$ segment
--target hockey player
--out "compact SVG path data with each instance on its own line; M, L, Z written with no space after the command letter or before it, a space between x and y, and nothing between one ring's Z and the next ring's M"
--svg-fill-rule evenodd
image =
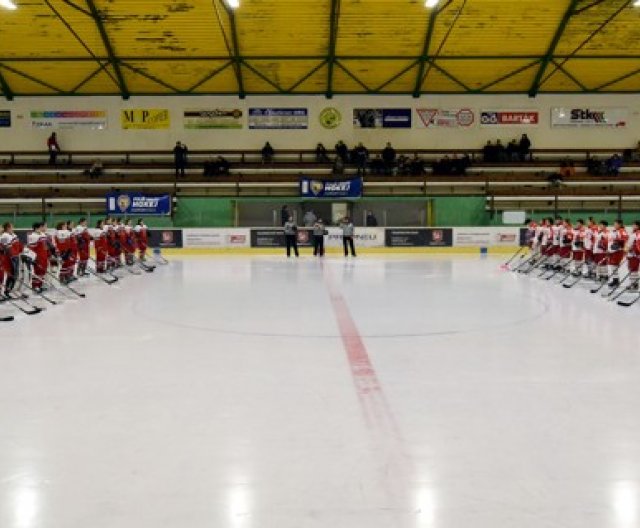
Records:
M561 270L570 264L573 240L573 227L570 220L566 218L559 227L559 241L558 258L559 256L558 266Z
M119 267L122 265L122 257L124 250L124 242L125 238L124 229L124 225L122 222L121 218L117 218L114 223L114 227L116 235L116 266Z
M147 227L144 222L143 218L139 218L136 225L134 229L136 236L136 242L138 250L139 260L144 262L146 258L146 253L148 246L148 236Z
M584 225L584 221L582 219L578 219L572 230L572 244L571 249L572 253L571 256L573 263L572 273L577 277L581 275L584 264L585 256L585 239L587 231Z
M73 281L77 280L76 277L76 269L78 261L78 240L76 232L76 225L71 221L67 221L67 229L70 233L70 267L71 271L70 276L70 280Z
M32 288L40 294L43 290L43 280L46 275L48 267L50 254L50 248L47 235L47 228L46 223L41 222L33 223L33 230L28 236L28 247L35 255L32 272Z
M107 218L104 224L104 228L106 232L107 244L107 269L110 270L120 265L119 258L118 247L119 243L115 227L115 222L113 219Z
M599 229L592 216L590 217L585 230L584 243L585 256L584 257L586 266L585 273L588 277L594 277L595 275L594 257L593 256L596 237Z
M628 290L630 291L639 292L640 273L639 275L640 267L640 220L636 220L633 225L633 232L630 238L629 238L627 247L628 251L627 264L628 264L630 283Z
M609 241L608 255L609 275L610 282L608 287L617 288L620 284L618 272L625 256L625 250L629 237L628 233L621 219L619 219L614 222L614 227L610 234Z
M57 224L54 236L54 243L57 254L57 261L59 265L59 281L65 284L69 282L72 274L71 264L71 233L67 228L67 222L62 222Z
M20 257L23 247L17 236L14 232L13 225L7 221L2 227L3 230L0 236L0 271L0 286L2 286L4 281L4 289L1 293L6 296L13 288L18 278Z
M133 229L131 220L127 219L123 227L121 238L121 243L125 258L125 263L129 266L134 265L136 246L135 233Z
M551 224L550 230L551 232L551 246L549 250L549 268L555 269L557 271L561 271L560 260L560 255L561 235L564 222L562 217L556 217L555 222L550 218Z
M87 265L90 255L90 246L92 238L87 227L87 222L85 218L81 218L78 223L74 231L78 250L78 263L77 274L81 277L87 275Z
M96 273L104 273L107 271L109 254L109 242L108 238L109 234L109 230L105 221L99 220L96 225L96 228L93 235L95 251L96 251Z
M607 280L608 271L607 267L608 263L607 259L609 246L609 239L610 235L607 221L602 220L599 225L598 231L594 239L593 255L593 259L595 270L596 279L602 282Z

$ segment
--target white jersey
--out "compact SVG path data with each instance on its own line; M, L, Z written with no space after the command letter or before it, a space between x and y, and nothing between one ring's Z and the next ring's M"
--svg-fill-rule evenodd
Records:
M560 244L560 239L562 226L554 225L550 227L551 233L551 242L553 246L559 246Z
M609 246L609 231L606 229L602 231L598 231L595 237L594 244L593 253L599 254L606 253Z
M591 227L588 226L585 231L584 244L584 248L588 251L592 251L594 247L595 241L597 235L597 231Z

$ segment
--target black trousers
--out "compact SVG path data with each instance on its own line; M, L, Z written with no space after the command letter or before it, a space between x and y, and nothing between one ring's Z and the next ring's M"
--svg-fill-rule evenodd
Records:
M297 243L297 239L296 235L285 235L286 249L287 257L291 257L291 249L293 249L295 256L298 257L299 255Z
M185 175L185 171L187 164L185 161L175 161L175 172L176 176L180 176L179 175L183 176Z
M313 251L314 256L324 256L324 236L322 235L313 235L313 243L314 253Z
M355 257L356 255L354 244L354 240L352 236L343 236L343 241L344 255L347 256L349 255L349 248L351 252L351 255Z

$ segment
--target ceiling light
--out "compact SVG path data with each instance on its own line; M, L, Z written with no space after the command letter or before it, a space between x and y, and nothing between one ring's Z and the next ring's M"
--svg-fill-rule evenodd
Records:
M0 7L2 7L8 9L13 10L17 9L17 5L11 0L0 0Z
M225 0L229 7L233 9L236 9L240 7L240 0Z
M430 8L432 8L437 6L440 0L426 0L425 7Z
M640 7L640 0L636 0L633 5L635 7Z

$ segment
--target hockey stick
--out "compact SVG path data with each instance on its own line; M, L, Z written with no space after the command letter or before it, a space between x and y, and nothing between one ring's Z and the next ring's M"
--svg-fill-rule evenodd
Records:
M607 285L607 280L608 280L605 276L604 280L600 279L602 281L601 282L600 286L589 291L593 294L597 293L601 291L603 287ZM626 260L626 257L614 270L612 275L615 274Z
M5 295L4 299L11 304L16 308L27 315L35 315L43 311L43 309L30 304L30 303L23 299L18 299L11 296L11 293ZM18 304L18 301L23 302L32 308L32 310L26 309Z
M52 273L51 272L47 272L47 274L50 278L54 280L62 287L67 289L77 296L81 298L86 298L85 294L76 290L68 284L67 284L61 280ZM51 285L55 288L55 284Z
M512 257L507 260L506 262L501 265L501 269L505 270L509 269L509 264L521 253L524 248L524 246L522 246L514 253ZM524 255L521 255L520 258L524 258Z
M39 291L31 286L30 283L31 280L35 275L31 270L29 266L23 261L23 265L22 272L20 275L19 284L20 284L19 289L26 288L40 297L47 302L53 305L59 304L59 302L52 299L46 295L41 291ZM36 276L39 281L44 282L44 278L42 277ZM27 275L27 270L29 277L29 283L24 280Z
M610 297L613 295L621 289L621 290L623 294L625 290L626 292L626 287L622 287L624 283L630 275L630 273L628 273L618 282L620 283L616 286L606 295L603 294L603 297L608 298L610 298L607 300L614 300L618 298L621 294L619 294L612 298Z
M3 317L0 317L0 322L11 322L15 320L14 316L7 316Z
M631 301L626 301L620 300L616 303L620 306L627 307L629 307L637 303L640 299L640 293L635 292L637 293L636 294L635 298Z
M138 258L137 259L134 255L134 263L138 265L142 269L147 272L152 272L155 270L155 266L150 266L146 264Z
M160 264L164 265L168 265L169 261L164 258L161 254L159 248L155 248L153 251L153 256L154 260Z
M88 271L95 276L96 276L108 284L112 284L118 281L120 278L109 271L105 271L99 274L97 270L98 269L97 262L93 258L89 258L89 261L94 264L96 270L91 270L88 266L87 269ZM107 280L104 276L108 276L112 278L112 281Z

